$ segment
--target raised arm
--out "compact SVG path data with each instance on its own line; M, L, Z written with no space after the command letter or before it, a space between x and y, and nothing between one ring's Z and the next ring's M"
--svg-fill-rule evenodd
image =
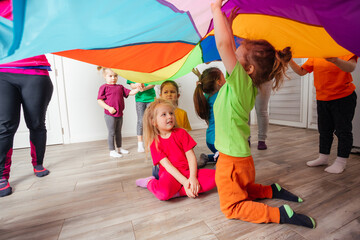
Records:
M356 67L356 63L355 59L351 59L348 61L346 61L342 59L336 58L338 57L335 57L331 58L326 58L324 59L334 64L342 70L342 71L347 72L352 72L354 71Z
M221 10L222 0L217 0L213 3L211 5L213 17L214 27L216 45L223 63L228 73L231 74L235 66L237 61L234 49L234 42L231 28L226 17Z
M304 69L302 68L296 63L295 62L292 58L289 63L290 67L292 68L295 73L301 76L303 76L307 74L308 72Z

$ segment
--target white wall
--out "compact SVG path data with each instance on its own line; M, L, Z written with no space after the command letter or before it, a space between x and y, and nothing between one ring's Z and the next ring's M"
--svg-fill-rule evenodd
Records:
M354 139L353 146L359 147L360 149L360 62L358 58L358 61L357 66L354 72L352 72L353 81L356 87L357 99L357 104L355 112L355 114L352 124L353 122L353 137Z
M56 56L55 67L58 73L57 78L59 86L59 96L61 104L60 108L62 125L64 130L64 143L69 143L82 142L107 139L107 131L103 115L103 110L97 103L97 95L100 85L105 84L101 74L97 71L96 67L97 66L62 57ZM180 87L180 92L179 107L187 111L190 123L193 129L206 128L207 126L205 122L198 118L195 112L193 104L193 93L196 85L197 77L192 73L190 73L176 80ZM129 96L125 101L125 106L122 132L124 137L132 136L136 136L136 123L137 119L135 107L135 100L133 96ZM223 64L219 62L207 64L202 64L197 67L202 71L211 66L218 66L224 73L225 71ZM130 88L125 79L119 77L118 83ZM159 88L155 87L157 97L159 94Z

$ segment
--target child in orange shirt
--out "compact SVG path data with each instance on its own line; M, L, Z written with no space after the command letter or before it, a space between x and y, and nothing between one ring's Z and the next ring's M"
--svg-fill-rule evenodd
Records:
M323 59L319 58L309 58L301 67L292 60L290 65L294 72L302 76L308 73L314 72L314 83L316 91L318 122L318 130L320 135L319 152L319 158L307 162L307 165L311 167L324 165L328 164L330 152L334 133L338 138L338 146L337 157L333 164L325 169L326 172L333 173L340 173L344 171L353 144L352 125L352 121L354 116L357 96L355 92L355 86L352 82L353 80L350 72L354 71L356 66L357 56L353 54L344 57Z

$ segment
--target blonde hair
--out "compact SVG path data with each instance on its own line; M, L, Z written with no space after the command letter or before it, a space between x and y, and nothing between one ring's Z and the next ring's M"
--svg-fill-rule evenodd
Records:
M157 150L158 149L158 145L159 139L158 137L160 133L156 125L157 125L156 121L157 109L160 105L165 105L171 107L175 112L175 106L169 101L161 98L157 98L156 100L149 105L146 109L144 113L143 120L143 131L145 148L148 153L150 146L155 140L155 145Z
M105 76L107 70L109 70L114 71L110 68L103 67L101 66L97 66L97 70L99 71L103 70L102 71L103 76Z

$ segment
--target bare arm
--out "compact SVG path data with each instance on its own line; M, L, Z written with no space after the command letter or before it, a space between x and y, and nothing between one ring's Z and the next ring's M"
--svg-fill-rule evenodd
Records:
M354 71L356 67L356 63L355 59L351 59L348 61L343 60L336 57L332 58L326 58L324 59L334 64L342 70L342 71L347 72L352 72Z
M149 85L143 88L145 89L142 91L145 91L151 89L155 87L155 85Z
M185 176L180 173L178 169L176 169L168 159L169 158L163 158L160 162L160 163L166 170L169 173L182 185L186 184L186 183L188 180Z
M193 150L193 148L185 153L188 161L190 173L189 179L190 185L190 189L193 195L198 196L198 193L200 189L200 185L197 178L197 162L195 154Z
M131 90L132 89L136 89L137 87L136 83L130 83Z
M190 150L185 153L185 154L188 161L190 173L190 177L194 177L197 178L197 162L195 154L193 150L193 149Z
M171 174L184 188L188 197L195 198L196 196L191 190L191 188L190 181L183 175L177 170L167 158L163 158L160 162L161 165L165 168L167 172Z
M131 96L136 95L139 91L140 90L136 88L134 89L129 92L130 97Z
M137 89L142 92L143 90L144 92L144 88L145 88L143 83L130 83L130 87L133 89Z
M235 66L237 61L234 49L234 42L232 34L231 36L232 31L227 19L225 15L222 13L221 8L222 0L216 0L216 2L211 4L212 11L214 24L214 28L216 45L222 60L228 73L231 74Z
M103 108L107 110L112 114L116 113L116 109L108 105L103 101L105 100L99 99L98 100L98 104Z
M291 61L289 63L290 67L292 68L295 73L301 76L303 76L307 74L308 72L304 69L300 67L297 63L296 64L292 58Z

